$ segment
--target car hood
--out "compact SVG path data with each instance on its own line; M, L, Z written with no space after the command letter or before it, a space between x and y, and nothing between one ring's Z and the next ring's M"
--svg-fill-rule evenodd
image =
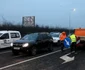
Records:
M20 44L27 43L35 43L35 41L33 40L17 40L13 43L22 43Z

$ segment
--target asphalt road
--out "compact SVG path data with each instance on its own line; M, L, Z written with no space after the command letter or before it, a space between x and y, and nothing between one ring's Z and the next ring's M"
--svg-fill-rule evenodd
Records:
M60 51L60 47L55 47L53 52L48 52L47 50L39 52L38 52L36 56L31 56L27 54L22 54L15 56L12 54L11 50L4 50L0 52L0 70L85 70L85 53L84 49L82 52L82 50L78 50L76 54L74 53L70 53L70 51L71 50L67 49L63 52ZM70 61L70 60L66 62L65 61L65 60L60 58L63 56L65 56L65 58L67 60L69 59L66 57L70 57L69 58L70 59L72 59L73 56L74 58L74 59Z

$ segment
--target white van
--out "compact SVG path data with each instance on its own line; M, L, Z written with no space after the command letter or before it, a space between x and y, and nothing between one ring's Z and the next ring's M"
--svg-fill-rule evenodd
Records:
M4 31L0 31L0 48L3 48L10 47L11 43L15 41L20 39L21 37L21 35L19 31L13 31L7 30L9 31L5 30L2 30Z

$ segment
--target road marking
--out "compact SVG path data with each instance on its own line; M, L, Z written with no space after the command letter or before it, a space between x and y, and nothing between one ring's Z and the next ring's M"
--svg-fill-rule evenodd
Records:
M74 56L72 57L67 56L71 54L72 53L67 53L69 54L66 54L60 57L63 61L64 59L64 62L62 64L69 62L74 60L76 58ZM74 51L73 50L73 52L74 52Z
M37 59L50 55L61 51L62 50L59 50L46 54L36 57L26 60L12 64L5 66L0 68L0 70L4 69L18 65L23 63L31 61ZM66 50L66 49L65 48L65 50Z
M0 52L0 54L8 53L12 51L7 51L5 52Z

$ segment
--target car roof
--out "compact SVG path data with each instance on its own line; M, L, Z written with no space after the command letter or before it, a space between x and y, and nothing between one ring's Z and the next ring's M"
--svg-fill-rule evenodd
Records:
M60 34L60 32L50 32L50 34Z
M28 33L31 34L50 34L47 32L36 32L34 33Z
M20 31L15 31L11 30L7 31L8 30L3 30L1 31L0 32L0 33L4 33L13 32L18 32Z
M59 32L49 32L52 33L61 33Z
M39 34L50 34L47 32L39 32Z

